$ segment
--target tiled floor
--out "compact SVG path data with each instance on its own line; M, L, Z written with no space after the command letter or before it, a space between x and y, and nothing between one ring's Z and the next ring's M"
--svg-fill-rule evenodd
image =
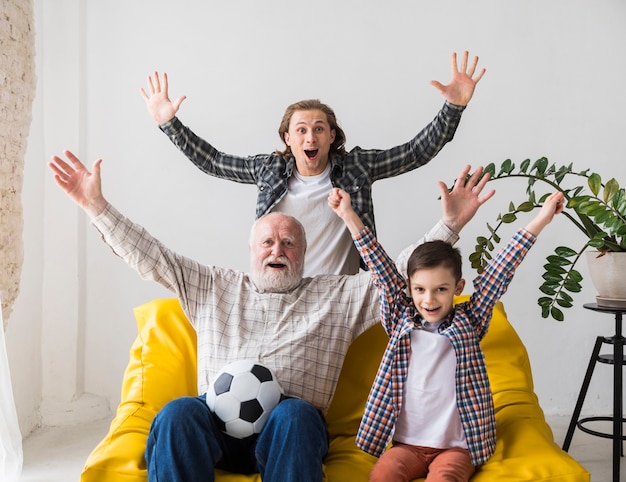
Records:
M104 420L70 427L39 429L24 440L24 467L20 482L78 482L83 465L88 455L108 431L109 420ZM569 453L591 472L591 482L610 482L612 478L612 440L590 436L576 429ZM569 419L565 417L549 417L548 420L553 430L557 444L562 444ZM626 464L622 462L622 480L626 480Z

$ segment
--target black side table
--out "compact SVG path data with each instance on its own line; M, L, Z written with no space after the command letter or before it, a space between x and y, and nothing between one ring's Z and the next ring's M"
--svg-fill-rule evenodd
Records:
M582 431L595 436L613 439L613 482L620 482L620 456L623 456L623 442L626 438L623 433L623 427L622 422L626 421L623 417L622 373L624 362L623 347L626 339L622 336L622 314L626 312L626 308L616 308L600 307L595 302L582 305L587 309L599 312L613 314L615 318L615 335L611 337L597 337L585 376L568 429L563 445L563 450L568 451L576 426ZM613 415L605 417L590 417L579 419L580 414L596 362L613 365L614 370L613 397ZM599 432L586 427L586 423L596 421L611 421L613 425L612 433ZM613 354L599 355L600 350L603 344L613 344Z

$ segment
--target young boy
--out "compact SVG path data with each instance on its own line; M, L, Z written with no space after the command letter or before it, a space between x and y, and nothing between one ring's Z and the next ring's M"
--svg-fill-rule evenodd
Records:
M563 194L555 193L547 198L538 214L524 229L520 229L480 275L474 279L474 292L467 302L453 306L453 297L463 291L466 282L462 279L460 252L444 242L428 242L416 247L408 262L408 294L405 279L350 205L349 194L336 187L329 195L329 205L346 224L361 255L371 271L379 290L382 323L390 339L368 399L357 437L357 445L365 451L379 458L370 475L370 481L396 482L425 477L427 481L468 481L476 467L487 461L494 452L496 431L492 396L480 342L487 332L494 305L504 293L516 269L542 230L563 208ZM390 441L393 447L384 452Z

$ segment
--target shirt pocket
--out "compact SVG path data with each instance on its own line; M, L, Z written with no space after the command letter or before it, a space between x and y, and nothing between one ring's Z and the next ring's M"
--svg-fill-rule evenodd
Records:
M369 186L369 182L368 177L364 174L357 177L349 179L343 179L339 182L339 186L350 195L366 190L367 186Z

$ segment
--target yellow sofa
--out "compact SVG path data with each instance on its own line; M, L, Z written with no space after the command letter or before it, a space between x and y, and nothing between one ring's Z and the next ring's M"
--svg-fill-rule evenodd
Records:
M146 469L143 454L151 421L160 408L168 401L179 396L197 394L195 349L196 343L195 335L176 299L158 299L137 307L135 311L139 334L130 351L130 360L124 376L120 405L108 433L89 456L81 476L81 482L147 482ZM476 472L471 481L530 481L589 482L590 474L556 444L534 391L530 364L525 347L508 320L502 304L497 304L489 332L482 343L495 402L497 426L497 446L494 456ZM375 459L359 450L353 442L369 390L388 339L380 326L375 326L359 337L349 350L327 419L331 442L324 468L326 482L366 481ZM217 470L216 481L221 482L261 482L261 477L232 474Z

